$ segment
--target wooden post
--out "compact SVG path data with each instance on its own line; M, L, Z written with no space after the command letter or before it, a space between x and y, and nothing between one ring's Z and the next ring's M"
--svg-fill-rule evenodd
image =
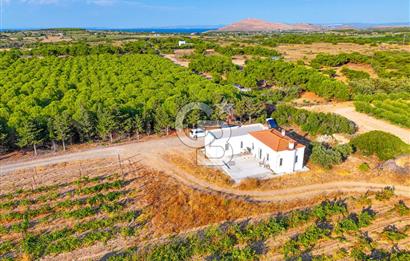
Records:
M118 159L119 165L121 169L121 173L124 181L124 172L121 161L120 154L118 154Z
M80 161L79 174L80 172L80 176L79 179L80 177L80 181L81 183L82 175L82 165Z
M38 174L36 167L32 168L34 169L34 175L32 177L32 190L34 190L37 186L35 177L39 175Z
M33 191L36 187L36 183L35 176L32 176L32 189Z

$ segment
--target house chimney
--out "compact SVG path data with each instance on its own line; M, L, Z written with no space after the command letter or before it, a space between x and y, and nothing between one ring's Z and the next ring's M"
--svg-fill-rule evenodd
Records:
M289 149L291 150L295 149L295 143L293 142L289 142Z
M285 137L286 135L286 131L287 130L283 129L282 128L281 135Z

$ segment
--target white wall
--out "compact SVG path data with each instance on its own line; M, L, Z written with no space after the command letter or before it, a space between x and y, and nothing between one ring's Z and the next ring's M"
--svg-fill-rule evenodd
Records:
M291 173L297 171L303 170L304 152L304 148L302 148L277 152L272 149L257 139L250 135L248 135L251 144L254 143L254 148L252 151L253 156L259 161L264 163L270 166L273 171L278 174L287 173ZM262 150L262 157L260 157L260 150ZM296 159L296 155L298 157L298 161L295 163ZM267 154L269 154L269 161L267 158ZM282 158L282 166L280 163Z
M215 138L212 133L208 132L205 138L205 148L206 156L210 159L221 159L229 161L234 155L240 155L250 149L252 154L256 160L269 166L271 170L278 174L295 172L303 169L304 155L305 147L292 150L281 151L279 152L275 151L260 141L249 134L240 136ZM262 150L262 154L260 158L259 151ZM229 143L228 147L224 146ZM282 166L280 163L282 158ZM267 158L269 153L269 159ZM295 161L297 156L297 162Z
M227 138L224 137L217 139L209 132L205 138L205 142L206 156L211 159L219 159L232 157L234 155L239 155L246 151L246 147L247 135L233 137ZM243 148L241 148L241 142L243 142ZM228 147L225 145L228 144Z

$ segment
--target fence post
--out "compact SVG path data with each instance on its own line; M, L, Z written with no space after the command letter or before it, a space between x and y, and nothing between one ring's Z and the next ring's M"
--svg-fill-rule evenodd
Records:
M116 154L118 155L118 159L119 165L121 169L121 172L123 180L124 180L125 176L124 178L124 172L121 161L120 154Z

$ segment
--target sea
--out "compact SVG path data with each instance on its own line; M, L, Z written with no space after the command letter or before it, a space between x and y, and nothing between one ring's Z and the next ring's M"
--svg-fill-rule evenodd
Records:
M94 28L88 28L88 30L99 31L104 31L125 32L146 33L155 33L162 34L160 33L167 34L187 34L198 33L202 33L218 29L216 28L145 28L125 29L114 29Z
M215 30L219 27L204 27L202 28L129 28L125 29L117 28L114 29L110 28L81 28L83 29L91 31L102 31L123 32L146 33L169 34L198 34L214 30ZM31 30L53 30L53 29L54 28L49 29L33 28L16 28L14 29L6 29L0 30L0 32L26 31ZM54 29L54 30L58 30L59 29Z

